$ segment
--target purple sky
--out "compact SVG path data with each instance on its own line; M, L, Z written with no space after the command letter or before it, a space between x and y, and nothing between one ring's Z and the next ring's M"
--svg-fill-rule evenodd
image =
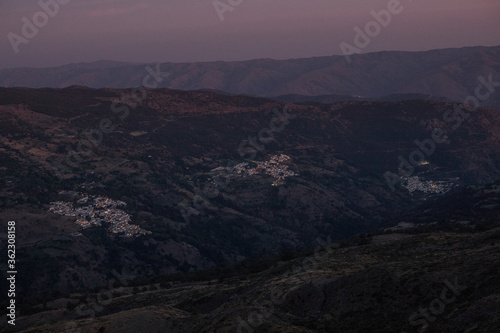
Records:
M42 10L38 1L30 0L0 0L0 68L30 66L43 67L78 62L88 62L104 59L137 62L181 62L270 58L282 59L341 54L339 45L342 41L353 45L355 25L364 29L366 23L373 20L369 11L387 9L388 0L220 0L221 3L242 3L223 14L224 20L220 20L212 0L71 0L68 4L60 5L59 12L40 28L35 36L18 45L19 52L15 53L7 34L11 32L22 37L23 16L32 21L33 15ZM483 45L487 46L500 45L500 0L401 0L402 12L393 16L390 23L362 49L362 53L384 50L424 50L440 48ZM57 0L41 0L47 4Z

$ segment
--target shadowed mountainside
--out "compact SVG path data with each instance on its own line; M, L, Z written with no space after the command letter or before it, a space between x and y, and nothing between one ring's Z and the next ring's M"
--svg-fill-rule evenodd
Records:
M453 123L443 121L443 114L453 104L433 101L357 102L299 105L243 96L227 96L204 91L189 92L164 89L147 90L143 99L133 101L129 90L71 87L63 89L0 88L0 211L5 218L15 220L18 227L20 301L28 307L44 299L67 295L76 290L87 290L105 285L112 275L111 270L127 270L136 277L149 277L231 264L244 258L255 258L288 250L314 247L318 236L327 235L336 240L393 226L402 221L420 221L415 216L427 205L446 199L456 204L465 186L486 184L500 179L500 114L483 108L470 112L469 118L453 130ZM76 232L75 217L56 215L48 211L52 201L70 201L77 205L78 193L122 200L133 222L152 234L131 238L107 233L107 225L95 226ZM448 140L435 146L435 152L415 168L414 175L419 177L418 188L431 191L410 191L404 182L390 189L384 177L386 171L397 173L400 155L406 158L417 148L415 141L431 138L434 128L442 128ZM262 165L279 168L268 161L283 154L289 157L286 168L296 173L279 183ZM206 186L216 177L214 169L221 168L227 172L223 186L212 196ZM248 148L254 140L256 145L255 156L248 160L249 150L242 157L238 149L242 143ZM255 174L226 166L247 162ZM442 181L450 186L445 194L434 191ZM266 128L275 128L273 138L259 135ZM498 207L496 201L476 206ZM107 133L95 134L98 128L108 129ZM291 117L277 119L276 113ZM76 191L73 197L62 191ZM74 152L78 152L80 160L74 160ZM66 164L71 154L74 164ZM446 214L438 221L447 222Z
M493 333L499 331L500 281L498 277L500 228L484 231L450 231L377 235L371 237L368 245L339 244L326 245L312 255L291 260L274 262L273 266L258 273L246 272L224 280L193 283L153 283L145 286L110 289L114 296L96 318L89 318L90 311L82 319L70 304L79 304L77 299L70 300L60 299L49 304L47 308L18 320L18 326L22 332L59 332L69 329L85 332L179 332L286 332L290 333L381 332L478 332Z

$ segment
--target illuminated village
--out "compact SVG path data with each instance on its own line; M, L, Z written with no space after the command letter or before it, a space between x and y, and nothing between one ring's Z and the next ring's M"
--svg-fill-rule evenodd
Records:
M412 194L416 191L420 191L427 194L443 194L449 191L454 185L453 183L446 181L434 181L430 180L428 181L424 181L420 180L418 176L414 176L410 177L403 177L403 186Z
M138 225L130 224L131 220L130 215L116 207L126 206L126 202L114 200L109 198L100 196L89 196L81 195L81 198L77 201L75 206L72 202L59 201L51 202L49 211L57 214L76 217L76 223L83 229L87 228L94 225L101 226L103 221L110 224L109 232L115 234L122 234L127 237L149 234L152 232L141 229Z
M291 159L288 155L282 154L278 155L273 155L268 161L252 161L256 166L252 168L248 162L238 164L233 167L219 167L210 171L218 176L232 177L235 176L250 176L260 174L266 174L275 178L271 186L277 186L283 184L287 177L295 176L299 175L290 170L287 164ZM211 181L215 184L215 179Z

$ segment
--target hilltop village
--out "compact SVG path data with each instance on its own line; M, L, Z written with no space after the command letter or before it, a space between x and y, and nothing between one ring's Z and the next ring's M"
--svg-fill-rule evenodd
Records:
M239 176L250 176L258 174L266 174L275 178L271 186L277 186L283 184L287 177L295 176L299 175L290 170L287 164L291 159L287 154L272 155L268 161L251 161L257 166L252 167L246 162L238 164L233 167L219 167L211 170L211 173L217 176L224 176L228 177ZM215 183L214 178L211 182Z
M78 219L74 222L84 229L94 225L101 226L103 222L110 224L109 231L114 234L120 234L127 237L149 234L152 232L141 229L138 225L129 224L132 221L130 215L117 207L127 206L125 202L111 199L106 197L98 196L88 196L80 194L81 198L77 200L75 205L73 202L58 201L50 203L49 212L67 216L74 216Z

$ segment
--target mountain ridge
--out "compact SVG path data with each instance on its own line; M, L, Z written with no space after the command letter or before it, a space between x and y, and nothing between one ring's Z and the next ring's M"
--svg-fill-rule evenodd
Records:
M0 86L8 87L21 86L36 88L46 87L61 88L73 85L80 85L95 88L130 88L143 85L144 78L153 71L167 73L158 82L158 88L189 90L205 89L228 93L264 97L291 95L313 96L330 95L359 96L372 99L395 94L416 94L429 95L460 102L467 96L473 93L478 76L494 75L494 81L498 81L498 74L500 70L500 46L492 47L471 47L413 52L405 51L385 51L354 55L350 64L340 55L281 60L267 59L257 59L241 61L222 61L190 63L180 63L164 62L155 65L109 61L105 60L89 63L70 64L48 68L17 68L0 70ZM487 106L494 107L500 106L500 97L495 96L487 100Z

